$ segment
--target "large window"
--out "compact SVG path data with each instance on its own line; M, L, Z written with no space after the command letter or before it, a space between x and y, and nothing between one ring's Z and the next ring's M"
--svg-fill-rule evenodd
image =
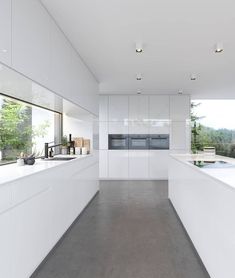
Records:
M0 164L4 164L15 161L18 156L22 153L29 155L33 154L37 157L44 155L44 142L56 142L60 141L61 114L33 105L6 96L0 95Z
M235 157L235 100L193 100L191 106L192 133L192 151L197 152L203 150L204 147L215 147L216 153L224 156Z

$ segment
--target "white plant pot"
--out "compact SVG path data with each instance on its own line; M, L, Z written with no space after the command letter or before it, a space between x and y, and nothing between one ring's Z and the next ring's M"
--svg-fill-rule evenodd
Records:
M63 155L67 155L68 154L67 147L62 147L61 150L61 154Z

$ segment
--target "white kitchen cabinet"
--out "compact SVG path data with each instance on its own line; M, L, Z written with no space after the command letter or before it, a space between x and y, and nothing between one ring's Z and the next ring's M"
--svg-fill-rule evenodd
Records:
M169 120L170 115L169 110L169 96L157 95L150 95L149 98L149 119L152 120Z
M147 150L129 150L129 178L132 179L148 179L149 177L149 151Z
M9 0L0 0L0 49L0 62L1 62L10 66L11 66L11 1Z
M190 118L190 106L191 108L190 100L190 96L188 95L177 95L173 96L170 96L170 119L173 121L182 121L189 120Z
M149 122L147 121L130 121L129 124L129 134L148 134L149 132Z
M108 133L111 134L128 134L129 126L128 128L129 123L127 121L125 122L109 122L108 125Z
M99 99L99 121L108 121L108 98L110 97L106 96L100 96Z
M108 111L109 121L123 121L123 122L128 120L128 96L124 96L112 95L114 96L109 96L109 104Z
M70 95L72 90L71 77L72 72L71 67L72 64L71 59L71 46L55 23L52 23L51 26L51 76L50 85L53 90L58 93L62 95L63 94Z
M108 148L108 122L99 122L99 149L102 150L107 150Z
M170 132L170 121L168 120L163 120L165 121L159 120L150 120L149 123L149 134L169 134Z
M29 277L49 251L52 246L50 233L53 226L54 225L53 220L50 216L50 191L46 191L23 203L19 205L12 210L12 220L14 224L14 234L10 242L12 243L12 277L22 278Z
M100 150L99 153L99 177L102 179L104 179L108 178L108 150Z
M190 141L191 136L191 132L190 121L183 121L181 122L172 122L171 124L170 143L170 149L173 150L180 150L188 152L190 150L190 146L191 140Z
M108 170L108 177L112 179L128 179L128 151L126 150L117 150L119 151L113 150L109 150L108 153L108 161L109 165Z
M150 150L149 153L149 178L152 179L163 180L167 180L168 178L168 172L169 154L169 150Z
M12 0L12 64L13 68L34 80L44 85L48 85L49 84L51 69L51 39L50 35L52 20L39 1L35 0ZM64 65L60 65L61 68Z
M137 95L135 96L129 96L129 120L138 121L143 121L148 119L149 118L148 115L149 109L148 96Z

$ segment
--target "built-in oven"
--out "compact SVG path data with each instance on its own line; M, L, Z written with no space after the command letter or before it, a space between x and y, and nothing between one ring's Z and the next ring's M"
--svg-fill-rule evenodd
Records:
M138 150L138 149L140 150L149 149L149 137L148 135L140 134L142 135L138 134L130 134L129 137L129 149L134 149Z
M158 149L160 150L169 149L169 134L156 134L152 135L153 134L149 135L149 149Z
M108 137L108 145L110 150L117 150L128 149L128 135L122 134L109 134Z

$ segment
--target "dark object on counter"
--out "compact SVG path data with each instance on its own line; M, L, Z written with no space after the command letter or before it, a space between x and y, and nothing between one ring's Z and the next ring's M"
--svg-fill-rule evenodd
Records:
M72 134L69 134L69 140L67 150L68 154L75 154L75 141L72 141Z
M24 163L27 165L33 165L35 162L35 157L26 157L28 158L24 158Z

